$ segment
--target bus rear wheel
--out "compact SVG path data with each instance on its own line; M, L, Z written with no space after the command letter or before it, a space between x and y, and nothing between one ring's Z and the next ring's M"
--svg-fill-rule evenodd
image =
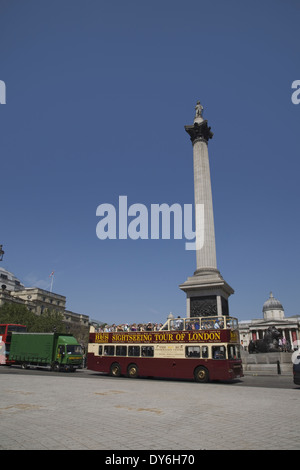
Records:
M207 369L204 367L200 366L195 369L194 374L195 381L201 383L207 383L209 380L209 373Z
M129 365L129 366L127 370L127 374L129 378L137 378L139 374L137 365L136 364L133 364Z
M120 364L116 363L113 363L110 368L110 375L114 377L120 377L121 373L121 369Z

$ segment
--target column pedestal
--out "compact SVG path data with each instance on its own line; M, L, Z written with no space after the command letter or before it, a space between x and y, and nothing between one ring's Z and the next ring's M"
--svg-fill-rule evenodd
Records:
M187 309L186 313L187 317L204 316L229 315L229 311L228 300L229 296L233 294L234 290L228 285L219 272L214 270L210 272L206 269L201 275L198 269L194 276L190 277L182 284L179 287L186 293L187 301L186 305Z

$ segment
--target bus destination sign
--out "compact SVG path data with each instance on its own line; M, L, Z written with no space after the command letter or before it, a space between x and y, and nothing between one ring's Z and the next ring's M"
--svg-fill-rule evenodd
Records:
M165 343L172 343L176 342L191 343L209 343L232 342L234 338L230 335L231 331L227 329L222 330L205 331L204 330L198 331L182 331L166 332L162 331L150 332L125 332L103 333L90 333L90 342L97 343Z

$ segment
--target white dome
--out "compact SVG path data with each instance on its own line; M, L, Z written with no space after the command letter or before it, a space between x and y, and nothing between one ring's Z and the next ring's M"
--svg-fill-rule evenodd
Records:
M267 320L280 320L284 318L284 310L282 305L280 301L275 298L271 291L269 299L264 303L263 308L264 319Z

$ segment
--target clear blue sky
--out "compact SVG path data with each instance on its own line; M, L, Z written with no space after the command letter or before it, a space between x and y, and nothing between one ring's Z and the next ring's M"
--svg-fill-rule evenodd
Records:
M5 256L1 265L15 274L28 287L35 286L50 289L50 272L55 271L53 291L67 296L67 309L107 322L164 321L168 313L185 316L185 294L178 288L196 269L195 252L185 250L185 240L99 240L96 236L96 207L104 202L117 205L119 195L127 195L129 204L193 204L192 146L183 126L193 122L195 102L200 100L215 137L209 143L218 266L224 278L236 291L230 298L230 312L240 319L261 318L262 305L271 292L282 302L287 316L299 314L300 221L299 214L300 187L299 139L300 105L291 104L292 82L299 79L300 7L297 0L224 1L178 0L127 1L77 0L0 0L0 79L7 83L6 105L0 105L1 191L0 243L4 244Z

